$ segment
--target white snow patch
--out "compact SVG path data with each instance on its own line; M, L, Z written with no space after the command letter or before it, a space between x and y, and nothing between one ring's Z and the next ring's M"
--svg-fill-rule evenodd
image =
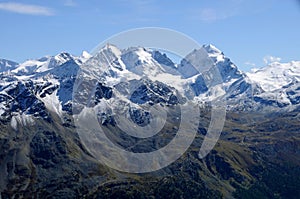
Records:
M58 89L56 89L51 95L47 95L43 98L36 96L40 99L39 100L43 101L47 109L56 113L61 116L62 114L62 106L60 101L59 100L57 93ZM52 80L52 85L49 86L52 87L53 85L57 85L59 84L57 80Z
M147 62L151 62L152 60L152 55L144 50L143 48L139 48L138 52L137 50L136 53L138 56L140 61L144 62L142 63Z
M163 73L159 74L158 74L155 76L148 77L153 81L159 81L164 83L168 85L169 86L173 87L178 90L181 94L184 94L184 85L188 84L186 79L182 79L181 76L175 76L171 74Z
M116 46L109 43L108 43L100 50L108 50L112 52L115 56L120 57L122 54L121 50L117 47Z
M220 97L226 94L226 93L223 88L223 84L220 84L210 88L209 91L196 97L196 101L198 99L199 101L203 100L201 101L211 101L215 100Z
M86 58L84 59L89 59L91 56L87 51L83 51L81 57Z
M58 115L62 115L62 106L58 98L57 94L57 90L56 90L50 95L46 95L46 97L39 99L42 100L44 102L47 109L52 111L58 114Z
M27 115L23 113L23 114L19 115L21 114L16 115L12 117L11 122L10 124L13 129L16 130L18 129L18 126L31 126L35 124L35 123L31 115Z

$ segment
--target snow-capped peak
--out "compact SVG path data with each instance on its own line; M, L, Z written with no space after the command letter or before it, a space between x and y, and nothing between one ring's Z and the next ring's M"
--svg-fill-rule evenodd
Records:
M203 48L208 52L206 53L213 54L222 54L222 51L218 49L218 48L211 44L207 44L209 45L203 45Z
M293 61L288 63L284 63L274 62L260 69L256 69L255 71L247 73L247 74L253 82L260 84L262 88L266 91L271 91L282 88L282 87L287 85L294 81L296 81L300 80L300 61Z
M81 55L82 58L85 59L89 59L91 56L87 51L83 51Z
M92 55L86 51L82 51L80 58L79 56L78 59L75 59L79 65L82 63L86 62L88 60L92 57Z
M236 79L241 77L242 73L242 72L238 70L236 66L231 62L229 58L225 57L223 53L214 46L210 44L211 45L206 45L202 46L202 48L194 50L183 59L178 67L178 71L181 73L184 78L189 78L194 76L200 73L202 73L211 69L212 67L217 66L217 67L222 78L224 82L228 82L232 79Z
M120 57L122 53L120 49L116 46L112 44L108 43L102 48L102 50L106 50L110 52L111 53L113 53L116 57Z
M146 49L142 47L131 47L121 52L123 53L122 54L121 58L123 62L126 66L126 69L136 74L140 75L144 75L151 76L153 77L166 72L166 71L163 66L156 61L153 57L153 50L151 49Z
M33 75L37 73L45 72L56 67L60 66L69 61L75 61L78 65L82 62L80 58L72 56L72 55L66 52L62 52L54 56L46 56L35 60L35 59L28 60L16 66L11 72L16 75L20 77L23 76L29 76Z
M74 58L72 55L66 52L62 52L58 54L59 55L54 56L55 61L56 60L61 64L66 62Z

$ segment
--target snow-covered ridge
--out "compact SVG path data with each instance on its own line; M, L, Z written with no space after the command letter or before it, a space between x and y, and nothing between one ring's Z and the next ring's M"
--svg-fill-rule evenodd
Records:
M125 102L133 107L135 102L126 95L134 93L136 99L142 99L143 102L151 104L161 101L165 103L182 103L186 100L176 100L184 98L195 102L204 103L216 100L226 100L229 107L233 109L245 110L245 106L258 111L266 107L276 108L295 107L300 105L300 60L288 63L274 63L250 73L244 73L220 50L212 45L205 45L201 48L192 51L177 64L165 54L159 51L142 47L131 47L127 49L120 49L112 44L107 44L95 54L91 55L85 51L78 57L65 52L52 56L46 56L39 59L28 60L20 64L11 61L0 59L0 116L8 116L10 112L14 112L48 118L48 112L52 112L58 115L72 114L72 101L73 87L79 71L85 71L85 76L89 79L97 79L98 83L97 92L95 103L106 104L113 109L114 103L120 99L120 104ZM89 91L82 90L83 97ZM140 93L134 92L134 89L138 89Z
M91 55L85 51L83 51L82 55L77 57L65 52L60 53L54 56L47 56L37 59L31 59L19 64L14 62L2 59L0 59L0 73L7 73L12 74L20 79L25 79L23 78L29 77L38 73L42 73L50 70L56 67L58 67L64 64L64 63L72 61L79 65L80 65L88 59L89 59Z
M269 65L259 69L256 69L255 71L247 73L247 74L253 82L255 82L259 84L266 91L273 91L277 89L279 89L295 81L300 81L300 61L293 61L289 63L282 63L276 62L269 64Z

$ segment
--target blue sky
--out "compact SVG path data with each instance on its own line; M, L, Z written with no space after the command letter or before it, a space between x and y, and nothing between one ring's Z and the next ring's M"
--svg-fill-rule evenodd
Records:
M262 67L268 62L281 60L283 62L294 60L300 60L300 27L299 23L300 15L300 0L217 0L213 1L207 0L167 0L112 0L108 1L92 0L60 0L42 1L26 0L4 1L0 0L0 23L1 27L0 42L0 57L21 62L33 58L37 58L47 55L54 55L62 51L66 51L79 56L83 50L90 51L101 42L111 36L125 30L144 27L160 27L174 29L191 37L201 44L213 44L225 53L240 68L247 71L252 67Z

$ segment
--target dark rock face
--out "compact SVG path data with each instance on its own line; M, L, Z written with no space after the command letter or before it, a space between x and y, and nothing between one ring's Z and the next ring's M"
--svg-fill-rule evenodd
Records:
M116 122L113 115L112 111L109 108L106 112L102 112L97 114L97 117L99 124L106 126L104 125L110 125L115 126L116 124Z
M95 94L95 98L97 99L95 99L97 103L101 101L99 100L104 98L106 99L110 99L112 96L112 88L104 86L102 83L97 83Z
M251 97L253 90L253 88L251 84L247 82L242 78L240 79L235 82L228 88L230 95L228 98L235 98L239 95L245 93L249 93L249 95L247 96Z
M54 85L50 87L49 86L53 84L49 83L45 85L38 90L38 92L41 92L40 97L43 98L47 96L45 95L50 95L59 87ZM50 88L47 88L48 87Z
M196 79L195 83L192 83L191 86L196 96L197 96L206 92L207 90L208 92L208 87L207 87L204 79L202 75L199 75Z
M70 115L72 115L73 111L73 107L71 102L68 102L62 105L62 110L69 114Z
M263 105L268 106L280 107L281 108L288 106L290 104L286 103L280 102L274 99L267 99L255 96L254 99L255 102L258 102Z
M129 110L130 117L133 121L135 123L141 126L145 126L150 123L151 116L150 113L142 109L138 109L134 108L131 107Z
M187 78L192 77L194 75L199 74L199 71L193 66L194 65L190 63L190 61L184 58L185 59L182 59L178 68L179 73L183 76L181 77ZM189 70L186 69L188 68ZM187 67L184 67L185 66Z
M69 77L71 78L62 79L60 82L60 86L59 86L57 95L59 96L59 100L60 100L62 104L64 104L72 100L73 89L74 83L76 78L74 77Z
M224 61L218 63L217 66L219 70L220 74L222 78L223 82L227 82L231 80L232 79L238 79L242 77L242 75L241 73L235 65L231 62L229 58L225 58Z
M153 58L159 63L170 67L173 68L175 68L175 64L172 61L172 60L167 57L166 54L162 54L161 52L157 51L153 51L152 54Z
M300 95L296 92L292 90L287 91L286 93L288 96L288 98L293 105L295 105L300 104ZM300 86L299 88L295 89L296 91L300 90Z
M171 88L164 84L160 82L152 82L149 80L143 82L143 84L138 87L132 94L130 100L135 103L138 104L142 104L149 103L153 105L153 104L164 103L172 105L178 104L179 102L177 96L173 94L174 92Z
M43 102L42 102L36 97L35 93L35 89L34 85L32 81L28 81L23 83L19 81L16 85L12 86L8 89L7 94L10 96L2 96L2 101L5 97L6 103L10 105L9 110L11 112L24 112L24 113L33 115L37 117L41 117L46 119L50 119L45 106Z

